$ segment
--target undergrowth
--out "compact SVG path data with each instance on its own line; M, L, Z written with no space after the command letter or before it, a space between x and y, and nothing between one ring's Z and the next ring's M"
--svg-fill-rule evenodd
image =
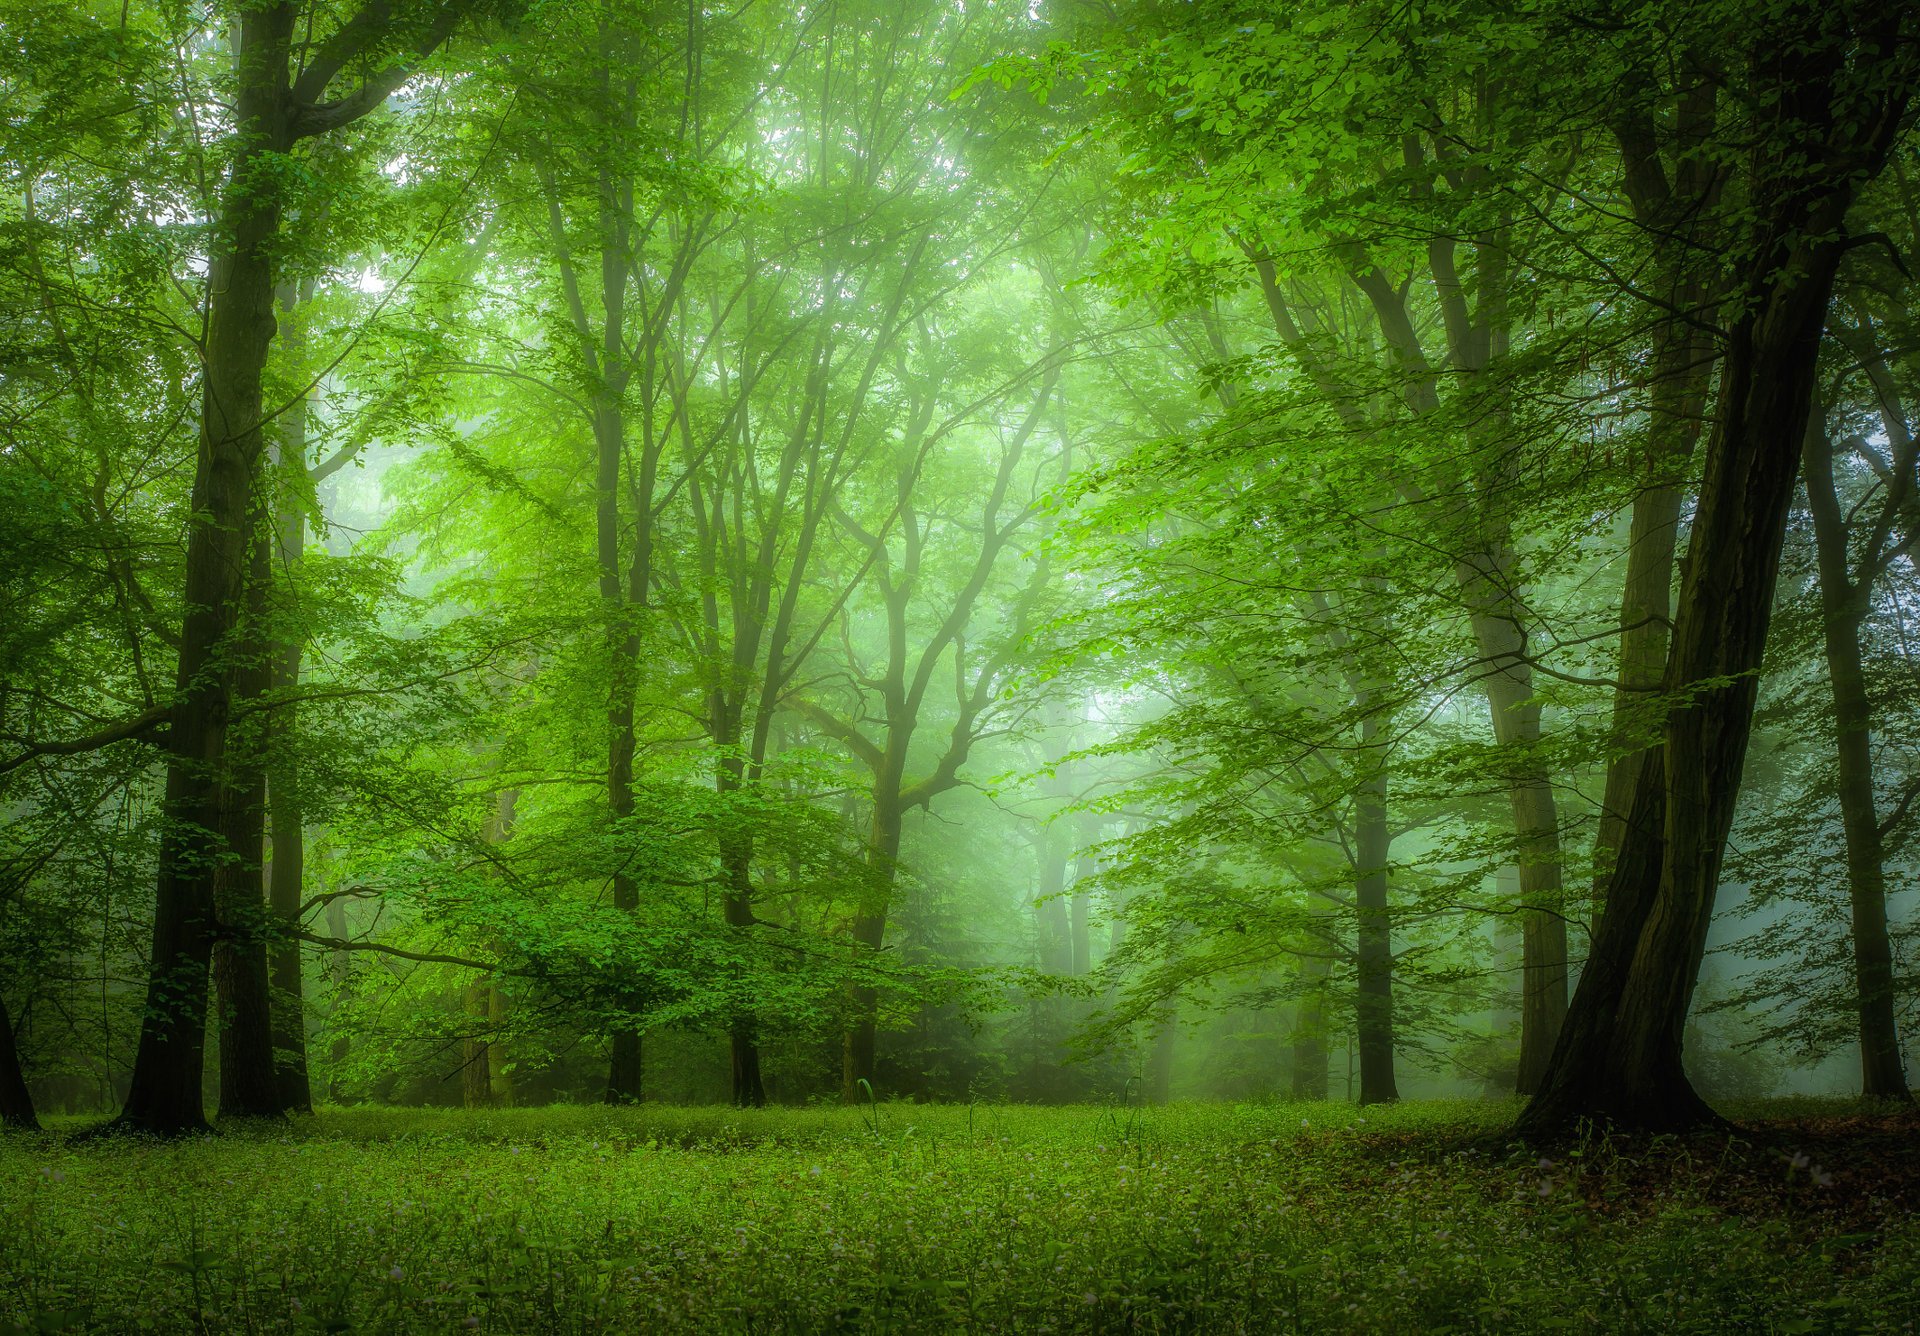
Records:
M1911 1125L1893 1126L1852 1164L1842 1108L1774 1109L1774 1138L1631 1143L1595 1136L1543 1156L1500 1139L1511 1106L1473 1104L1210 1106L1117 1109L877 1104L861 1109L557 1108L485 1112L355 1109L178 1143L120 1140L68 1145L75 1124L0 1141L0 1332L516 1332L1013 1330L1770 1333L1914 1331L1920 1316L1920 1233L1912 1214Z

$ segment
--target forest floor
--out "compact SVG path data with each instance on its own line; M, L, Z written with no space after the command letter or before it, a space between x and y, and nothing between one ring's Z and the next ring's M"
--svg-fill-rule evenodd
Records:
M0 1332L510 1332L1088 1330L1397 1332L1566 1331L1801 1333L1920 1330L1920 1122L1850 1106L1804 1102L1740 1109L1741 1135L1638 1142L1596 1137L1544 1157L1500 1137L1513 1105L1421 1102L1361 1111L1344 1105L1183 1105L1146 1109L883 1105L869 1109L554 1108L488 1112L353 1109L186 1142L66 1141L82 1123L60 1119L49 1133L0 1138Z

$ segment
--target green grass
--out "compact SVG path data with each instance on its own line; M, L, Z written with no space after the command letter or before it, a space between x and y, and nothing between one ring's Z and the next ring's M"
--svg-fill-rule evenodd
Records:
M1920 1233L1881 1162L1833 1166L1830 1186L1777 1149L1708 1142L1572 1146L1550 1165L1497 1137L1511 1106L1412 1103L1362 1114L1346 1106L1189 1106L1127 1110L882 1105L870 1110L560 1109L501 1111L338 1110L282 1127L172 1144L120 1140L68 1146L60 1132L0 1140L0 1332L524 1332L983 1330L1864 1332L1915 1330L1920 1311Z

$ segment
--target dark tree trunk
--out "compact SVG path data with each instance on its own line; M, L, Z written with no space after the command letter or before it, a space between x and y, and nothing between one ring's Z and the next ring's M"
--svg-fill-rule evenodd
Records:
M20 1060L15 1033L3 999L0 999L0 1130L38 1130L39 1126Z
M244 618L234 637L239 660L233 675L236 705L253 714L229 740L224 815L224 861L216 873L216 902L220 925L213 964L218 996L221 1118L270 1117L280 1113L275 1065L263 877L265 847L266 785L263 745L267 724L260 711L270 677L270 651L265 634L268 583L272 580L269 535L264 521L253 526Z
M240 146L215 234L225 243L210 274L201 425L185 564L184 617L177 669L147 995L128 1097L116 1125L167 1136L206 1128L202 1090L209 973L215 935L215 871L224 860L222 782L232 689L220 656L238 615L247 552L254 480L261 454L262 375L276 326L272 250L281 219L277 185L265 178L291 141L283 83L294 16L291 5L244 9L235 56L239 76L234 112Z
M462 1039L462 1104L469 1109L496 1107L498 1103L492 1078L494 1063L491 1054L496 1037L493 1032L490 999L492 990L484 977L476 977L465 987L463 1001L466 1023L475 1029Z
M1862 1095L1910 1103L1895 1012L1894 966L1888 927L1882 839L1874 794L1870 707L1858 633L1869 610L1871 587L1866 578L1856 582L1849 569L1848 528L1835 487L1831 443L1817 413L1810 421L1805 444L1806 483L1815 536L1825 645L1833 705L1839 802L1843 820L1855 968L1856 1002L1862 1065Z
M1705 243L1726 178L1725 166L1704 149L1716 126L1718 87L1704 79L1678 97L1672 119L1672 166L1663 158L1654 116L1639 112L1623 114L1616 127L1627 194L1637 222L1654 236L1668 316L1657 325L1652 342L1646 456L1639 462L1642 484L1632 507L1620 617L1619 663L1610 734L1610 757L1595 838L1592 918L1596 924L1624 832L1644 748L1657 736L1661 720L1648 707L1663 678L1668 654L1675 559L1685 480L1706 416L1717 347L1712 331L1722 282L1717 273L1718 251Z
M1388 901L1390 840L1387 805L1387 774L1382 767L1363 777L1355 795L1356 923L1356 1039L1360 1062L1360 1104L1397 1101L1392 981L1391 921ZM1379 757L1371 750L1380 726L1371 716L1362 725L1363 764L1378 765Z
M1794 9L1798 30L1764 34L1755 59L1756 76L1780 98L1781 133L1799 137L1795 153L1769 142L1755 174L1755 197L1766 211L1726 350L1722 387L1689 548L1664 685L1672 700L1661 749L1648 753L1609 887L1601 928L1547 1078L1520 1120L1525 1133L1552 1133L1591 1117L1648 1130L1679 1130L1715 1120L1683 1071L1682 1033L1698 971L1741 777L1786 523L1814 389L1820 341L1853 192L1882 163L1904 111L1906 74L1895 78L1869 102L1836 96L1835 85L1847 57L1819 7ZM1898 19L1892 17L1853 54L1862 67L1893 76ZM1836 115L1865 112L1865 124L1835 127Z

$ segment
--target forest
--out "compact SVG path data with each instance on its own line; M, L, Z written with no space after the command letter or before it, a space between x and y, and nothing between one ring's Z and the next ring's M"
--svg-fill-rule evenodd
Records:
M1878 0L0 0L0 1223L0 1331L1909 1331L1920 1325L1920 649L1920 3Z

